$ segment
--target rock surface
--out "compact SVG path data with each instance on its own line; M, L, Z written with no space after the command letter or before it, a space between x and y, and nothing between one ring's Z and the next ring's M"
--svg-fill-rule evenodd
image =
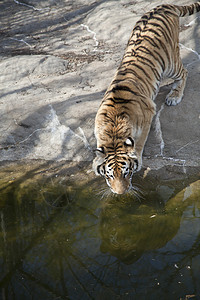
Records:
M100 0L96 1L82 0L73 1L65 0L38 1L32 0L8 0L0 4L1 33L0 46L0 111L1 115L0 124L0 161L30 160L37 159L58 161L67 160L79 162L92 160L95 146L94 127L94 118L102 97L120 62L127 42L135 22L147 11L165 1ZM144 152L144 166L148 166L152 169L158 169L164 166L177 164L182 167L193 166L200 167L200 102L199 98L200 58L200 16L194 15L190 17L181 18L180 38L181 52L184 64L188 70L188 78L183 101L177 107L168 107L162 103L171 86L166 85L162 87L156 100L157 112ZM188 4L188 1L178 0L176 4Z

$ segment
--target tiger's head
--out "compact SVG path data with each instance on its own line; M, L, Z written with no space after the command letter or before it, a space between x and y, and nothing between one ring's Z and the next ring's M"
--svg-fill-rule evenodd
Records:
M107 183L113 193L119 194L123 194L131 190L132 186L131 182L133 173L139 170L141 166L141 160L136 153L134 145L134 141L132 137L127 137L124 141L119 141L115 146L109 145L111 146L106 146L102 145L96 149L96 157L93 162L93 167L96 175L100 175L104 177Z

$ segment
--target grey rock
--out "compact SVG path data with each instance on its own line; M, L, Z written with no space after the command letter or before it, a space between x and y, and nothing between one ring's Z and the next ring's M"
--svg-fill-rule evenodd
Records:
M96 143L93 131L95 115L103 95L115 72L120 62L127 42L134 25L144 12L166 1L97 1L92 3L87 0L82 1L52 1L26 2L28 5L20 5L13 1L7 1L3 6L0 48L0 89L0 161L11 161L29 159L88 161L93 159L93 151ZM189 72L183 101L176 107L168 107L163 104L170 87L168 83L162 87L156 100L158 114L154 119L149 137L145 147L143 165L155 170L168 165L179 165L183 167L200 165L200 117L199 86L200 64L200 24L198 15L181 19L180 42L183 61ZM184 5L189 2L177 0L176 4Z

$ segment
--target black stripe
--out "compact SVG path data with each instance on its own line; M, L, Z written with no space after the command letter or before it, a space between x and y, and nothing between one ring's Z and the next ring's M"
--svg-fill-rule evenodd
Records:
M170 22L175 20L174 19L174 17L170 18L169 17L167 14L161 14L163 15L159 15L167 21L165 22L168 22L171 27L172 28L173 28L174 24L174 23L173 21L173 26L172 26ZM176 16L177 16L177 15L176 14Z
M141 102L147 107L148 107L148 104L142 99L140 99Z
M154 52L155 52L162 62L162 65L160 62L161 67L163 64L163 71L166 69L165 62L163 58L160 54L160 53L155 50ZM153 54L152 52L152 57L153 55L155 59L156 59L154 55Z
M125 59L128 58L130 59L128 61L124 61L124 59L123 59L121 63L121 66L124 67L124 65L133 65L133 63L137 60L133 59L133 56L132 55L125 58Z
M160 49L156 43L155 43L154 39L153 39L147 35L143 35L144 40L150 43L152 46L157 48Z
M166 15L169 19L169 17L172 18L170 17L174 18L172 17L177 17L177 13L174 9L174 5L172 8L173 9L167 10L162 11L165 13L163 14L164 13L159 14L163 16L164 15Z
M155 37L155 38L160 44L165 53L168 60L169 61L170 61L170 57L168 49L167 49L165 44L160 40Z
M141 59L143 64L144 60L150 63L150 67L152 67L153 60L152 62L151 56L150 59L145 56L139 55L137 55L137 58Z
M138 30L140 32L143 30L141 28L138 24L137 26L137 22L136 24L132 31L131 37L132 39L132 36L136 33L134 32Z
M200 4L198 3L196 3L194 4L197 12L199 12L200 10Z
M122 147L122 146L121 142L117 141L119 142L116 142L115 147L117 148L118 147Z
M155 12L154 11L150 11L149 14L149 20L153 18L151 17L154 17Z
M153 63L154 62L149 60L145 57L139 56L138 57L142 59L142 64L143 64L149 67L153 73L156 79L156 80L160 81L161 77L155 66L153 64ZM151 63L149 64L143 60L147 60ZM153 67L151 66L153 65L155 67Z
M110 163L109 162L108 167L111 167L113 164L114 163Z
M124 81L126 82L130 82L130 83L135 85L136 83L133 79L129 78L119 78L121 79L116 79L112 81L112 84L116 84L120 83ZM124 75L120 75L120 76L124 76L125 74Z
M105 119L115 125L115 120L111 119L113 118L111 117L106 113L100 113L100 115L104 116Z
M171 27L170 29L169 27L166 21L169 21L167 20L169 19L165 18L164 14L163 16L159 16L155 15L154 18L155 19L161 22L162 22L169 32L170 32ZM166 19L164 20L163 21L164 18ZM151 21L150 24L152 24Z
M117 161L118 159L118 157L125 155L127 155L126 152L121 152L116 155L117 157Z
M116 107L112 104L109 104L105 103L105 105L109 107L114 107L112 108Z
M109 153L109 155L113 155L114 153L113 154L114 150L114 146L106 146L107 149Z
M151 78L147 72L143 69L143 67L137 64L134 64L134 66L143 72L147 78L151 79Z
M147 78L151 79L151 78L147 72L142 68L143 67L139 65L138 66L137 61L133 60L128 60L130 61L125 61L124 63L123 60L121 64L123 67L126 63L127 64L131 65L139 69L144 73Z
M134 100L129 101L132 102L140 104L140 102L141 102L145 101L141 99L141 94L140 97L138 97L137 101L136 99ZM130 109L130 108L122 104L121 107L122 108L128 112L125 114L129 115Z
M108 114L104 112L101 112L100 115L101 115L105 118L111 121L112 123L112 119L108 116Z
M173 32L169 30L171 29L168 27L166 31L165 28L160 25L160 29L164 36L165 33L167 36L167 39L166 37L164 38L167 40L168 37L168 39L170 42L172 39ZM171 25L169 23L169 18L170 17L166 16L166 19L168 23L170 26L171 28ZM162 15L162 18L165 18L165 15ZM165 23L163 22L166 27L167 27Z
M148 28L143 31L144 32L151 32L158 36L158 37L162 37L161 36L158 31L157 31L152 28Z
M140 24L145 26L148 22L148 17L145 15L142 16L144 17L141 17L140 21L139 19L140 23L141 23L143 24Z
M141 46L137 49L142 49L140 48L144 49L142 51L147 54L148 54L153 57L154 57L155 60L157 60L157 59L154 54L155 52L157 54L162 62L163 66L163 70L165 70L165 63L162 57L159 52L158 53L155 49L154 52L151 52L150 50L143 46ZM161 63L160 64L161 66Z
M135 58L133 55L128 55L130 56L127 56L122 59L121 66L126 64L130 64L129 65L137 60ZM128 60L125 59L129 59L130 60ZM127 60L126 61L125 61L123 60Z
M115 96L113 100L115 104L121 104L133 102L138 102L136 100L130 99L119 98L119 96L117 99Z
M190 6L188 7L189 15L192 15L194 12L194 6Z
M132 57L135 55L132 53L136 51L133 49L130 50L132 51L127 51L124 55L123 59L127 58L128 57Z
M145 85L144 77L140 77L137 73L137 72L132 69L128 68L124 69L126 70L120 71L119 69L118 74L124 76L128 74L132 74L133 75L138 79L139 79L139 81L143 82Z
M137 46L143 42L144 40L142 35L140 38L138 38L135 42L136 47Z
M131 35L129 40L131 40L135 34L137 37L138 38L141 34L141 33L144 29L145 28L141 28L142 22L140 19L136 24L132 31Z
M141 18L140 20L144 20L142 19L148 20L148 18L147 14L144 14Z
M162 8L169 9L169 10L173 9L173 6L167 4L163 4L162 7Z
M106 105L105 104L104 102L108 100L114 102L113 98L111 97L106 98L108 97L104 98L102 101L102 104ZM108 92L106 92L106 95L110 93Z
M135 95L139 95L137 94L139 93L135 92L128 87L123 85L118 85L115 87L113 87L111 91L115 93L115 92L120 90L121 91L126 91L131 93Z
M128 45L128 46L132 46L135 45L135 44L137 40L138 39L134 40L133 37L129 40Z
M113 135L111 134L110 133L108 130L105 130L105 134L110 138L112 139Z
M160 9L164 11L166 11L166 10L170 12L172 12L170 11L174 9L172 5L166 5L168 4L164 5L166 4L158 6L158 9ZM164 9L163 10L163 8L164 8Z
M128 74L132 74L133 75L138 79L144 83L144 78L140 77L137 73L137 71L136 73L133 69L127 68L125 70L121 71L119 70L118 74L122 76L124 76Z
M100 170L101 165L98 165L97 168L97 172L99 175L100 173L101 175Z
M159 27L160 32L162 33L166 40L167 41L169 41L170 43L171 39L167 33L167 31L165 31L162 25L157 23L152 23L151 21L151 25L155 26L157 29ZM148 31L148 28L147 29L144 31ZM150 30L152 31L152 28L149 29Z
M180 79L178 78L182 78L181 73L182 75L183 70L182 66L180 66L178 72L175 72L177 73L173 76L172 77L178 80Z

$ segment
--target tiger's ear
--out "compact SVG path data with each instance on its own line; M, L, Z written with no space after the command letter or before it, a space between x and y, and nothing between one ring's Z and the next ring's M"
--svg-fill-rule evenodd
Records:
M95 152L97 157L102 158L105 156L105 151L104 147L98 147L100 148L96 148Z
M100 165L101 166L104 163L105 159L105 151L104 147L100 147L96 149L95 152L96 156L94 160L93 161L93 169L96 175L99 175L98 169Z
M131 137L129 137L125 140L124 144L127 148L128 152L128 156L133 159L137 159L137 156L136 156L134 147L135 145L134 139Z

